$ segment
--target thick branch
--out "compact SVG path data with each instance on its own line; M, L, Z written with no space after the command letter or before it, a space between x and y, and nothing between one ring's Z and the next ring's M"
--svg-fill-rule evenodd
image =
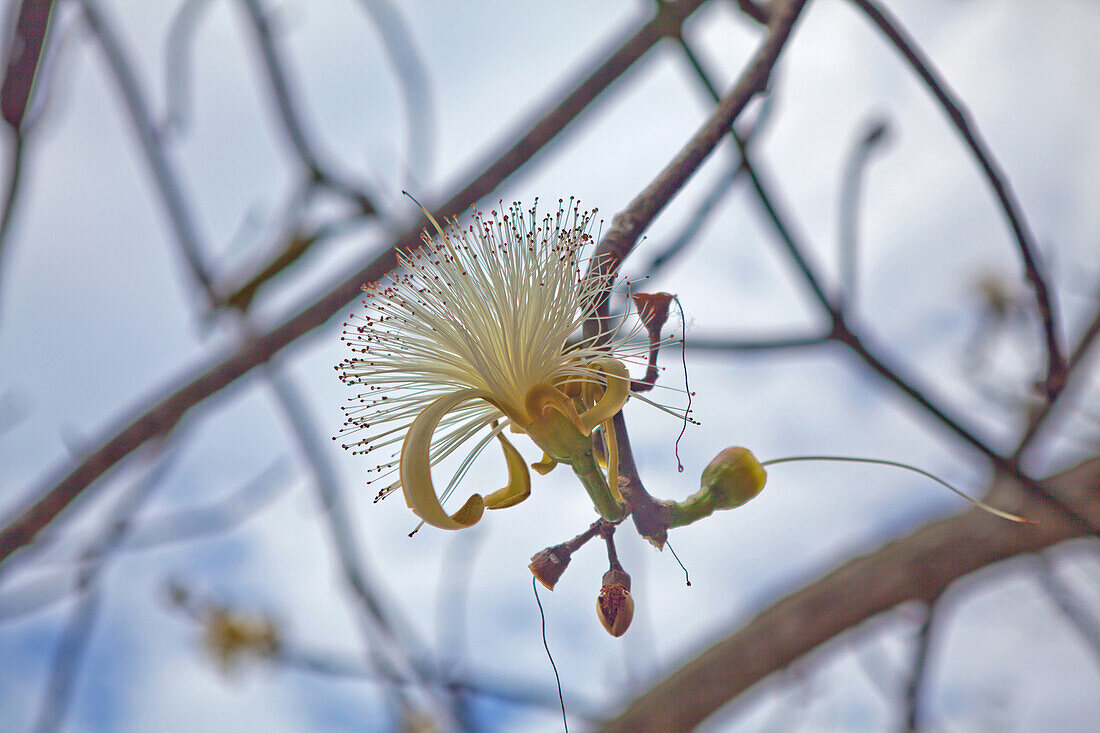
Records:
M982 568L1023 553L1030 553L1081 534L1081 526L1032 495L1012 489L1017 485L1002 479L995 487L997 496L1021 498L1017 511L1040 524L1036 526L1008 523L976 510L931 523L864 556L852 560L764 610L737 631L711 646L630 704L620 716L606 724L606 731L689 729L759 681L870 618L910 600L934 602L951 583ZM1100 458L1095 458L1043 481L1050 490L1083 515L1100 522Z

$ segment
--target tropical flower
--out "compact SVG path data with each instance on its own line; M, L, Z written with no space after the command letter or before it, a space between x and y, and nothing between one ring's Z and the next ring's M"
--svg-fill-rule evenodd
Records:
M627 400L631 382L621 357L633 354L627 344L630 334L613 333L611 339L570 341L594 312L600 293L611 284L605 279L586 277L583 251L591 241L592 212L582 212L573 200L539 222L534 206L525 215L518 204L486 216L475 211L465 231L454 220L442 227L429 214L436 236L424 234L422 247L398 254L400 268L387 281L365 288L367 312L346 324L343 338L355 355L336 366L342 380L363 390L345 409L345 432L365 432L367 436L343 446L359 453L385 451L376 470L387 480L379 499L400 487L410 508L426 523L453 530L477 523L485 510L516 505L530 494L530 476L525 461L503 432L526 434L545 454L533 467L544 474L560 462L572 466L601 516L617 521L626 512L617 485L617 450L610 421ZM502 446L508 469L508 486L486 495L474 494L456 511L449 513L442 506L482 449L495 439ZM430 468L477 438L441 496L435 491ZM592 431L604 425L607 474L594 455Z

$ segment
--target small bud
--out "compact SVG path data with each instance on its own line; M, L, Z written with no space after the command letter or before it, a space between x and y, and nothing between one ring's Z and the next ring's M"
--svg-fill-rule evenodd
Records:
M598 615L602 624L609 634L616 638L622 636L628 629L633 617L634 605L630 592L630 576L624 571L614 568L604 573L602 586L597 601Z
M767 474L750 450L743 447L730 447L721 451L702 472L701 481L702 488L710 492L716 504L715 509L727 509L741 506L759 494L765 484Z
M556 545L543 550L532 557L529 567L535 578L549 590L553 591L553 589L570 562L571 554L564 545Z

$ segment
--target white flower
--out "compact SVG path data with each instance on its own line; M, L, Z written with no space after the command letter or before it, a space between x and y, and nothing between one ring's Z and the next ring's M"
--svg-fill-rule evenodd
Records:
M571 464L600 513L611 518L621 518L623 509L615 481L616 461L613 431L608 430L610 485L594 460L590 432L616 415L628 397L629 379L625 366L612 355L622 352L626 338L618 335L602 345L590 340L568 343L595 309L599 295L609 281L585 278L583 250L591 241L592 215L570 202L539 222L534 206L525 215L518 204L485 217L476 211L465 231L452 221L445 229L432 219L437 237L425 233L422 247L398 254L400 268L388 281L368 288L367 313L348 324L343 337L355 355L336 366L344 383L364 389L345 410L345 432L363 431L368 435L343 447L362 453L386 450L376 471L399 477L379 492L379 499L400 486L412 510L426 522L443 528L460 528L477 522L485 508L500 508L520 502L530 493L530 479L524 459L502 434L505 428L528 435L546 454L534 468L545 473L558 462ZM502 444L509 469L509 486L483 497L475 493L458 511L448 515L432 485L430 468L480 434L443 494L446 499L481 449L495 438Z

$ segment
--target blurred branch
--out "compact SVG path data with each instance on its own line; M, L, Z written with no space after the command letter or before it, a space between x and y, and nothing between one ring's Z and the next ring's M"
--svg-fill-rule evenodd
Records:
M1035 554L1035 576L1040 585L1063 616L1075 630L1097 663L1100 664L1100 623L1094 614L1082 607L1081 603L1074 598L1074 593L1067 583L1059 578L1056 569L1050 559L1045 553L1040 552Z
M114 549L115 553L147 550L174 543L191 541L226 532L253 516L271 501L288 485L285 460L279 459L224 498L203 506L164 513L159 516L145 518L128 528L125 538L120 540ZM99 559L85 554L76 560L64 559L65 567L54 570L45 577L5 591L0 596L0 622L24 616L44 609L67 597L79 584L79 576ZM72 581L75 571L77 582Z
M3 196L0 213L0 292L2 292L2 284L3 266L8 256L5 251L21 186L25 144L25 137L16 129L12 129L7 137L7 144L8 152L7 161L8 165L4 179Z
M704 720L721 706L761 680L872 617L908 601L935 602L954 581L1002 560L1036 551L1081 534L1081 527L1030 494L1020 494L1022 505L1015 510L1039 522L1037 526L1011 524L974 510L926 525L867 554L851 560L770 606L729 636L699 654L634 701L603 728L608 731L688 729ZM1094 458L1042 482L1079 513L1100 523L1100 458ZM997 495L1012 495L1014 482L1003 477L993 485Z
M26 502L6 520L0 534L0 565L15 551L32 541L34 536L111 467L150 438L164 433L180 422L188 411L263 363L292 342L321 325L359 295L361 284L377 281L396 265L395 250L416 246L426 220L420 219L396 238L396 244L377 255L350 276L292 316L235 349L203 360L159 399L149 405L139 406L106 430L95 448L74 464L59 467L36 488ZM455 215L488 194L541 150L586 109L592 101L660 40L670 22L679 25L702 4L702 0L680 0L662 7L658 15L630 36L565 95L561 102L550 107L528 130L433 212L437 219Z
M898 50L926 84L957 129L976 159L995 194L1015 237L1025 268L1027 279L1034 290L1037 308L1043 327L1048 359L1047 377L1042 386L1049 398L1053 398L1063 388L1066 375L1066 364L1061 345L1057 322L1058 315L1048 285L1041 272L1035 255L1036 249L1035 238L1028 225L1008 179L986 144L968 112L917 44L905 31L897 20L871 0L851 0Z
M314 482L335 552L336 559L355 604L356 614L369 660L391 680L412 675L428 690L433 676L406 648L414 639L411 629L406 624L399 630L394 621L403 614L391 615L386 608L376 579L368 576L351 509L343 499L335 469L317 438L320 432L309 417L306 407L290 379L270 363L264 371L302 452L314 475ZM405 706L410 707L402 687L392 687Z
M77 583L77 590L80 595L56 648L47 686L35 730L42 733L59 730L70 705L82 660L98 616L102 595L98 580L111 552L119 545L128 532L131 520L166 474L171 462L170 455L158 458L156 464L122 498L112 512L107 528L102 538L85 551L84 558L88 563L80 572Z
M364 214L375 213L376 209L365 192L336 174L322 163L307 135L299 113L294 104L288 72L282 56L276 47L276 42L267 15L261 5L261 0L240 0L245 8L259 48L262 62L284 131L302 166L306 168L313 180L356 203Z
M933 621L939 617L938 604L932 603L927 606L924 619L917 632L912 661L912 668L908 682L904 703L905 716L904 730L914 732L922 729L922 704L926 686L929 655L933 638Z
M22 179L25 147L24 121L32 91L39 74L43 48L53 6L53 0L23 0L19 7L13 34L5 50L7 54L7 65L0 91L0 114L10 130L7 140L8 158L0 214L0 276L2 276L4 262L7 258L5 251Z
M803 336L769 337L757 339L733 338L714 336L693 336L685 341L687 351L768 351L792 349L823 345L829 343L831 339L828 333L814 336Z
M404 98L407 121L407 165L419 187L430 178L435 145L435 111L429 74L416 45L412 34L397 8L387 0L360 0L361 5L373 21Z
M0 115L13 131L20 132L39 70L39 65L53 7L53 0L23 0L20 4L13 35L7 47L7 66L0 90Z
M770 10L765 3L770 2L770 0L735 0L737 6L743 13L762 25L768 24L770 16Z
M855 300L858 268L858 214L863 175L873 153L889 140L889 123L885 117L876 116L866 122L857 142L847 157L841 183L838 244L840 250L841 296L847 305Z
M1089 357L1091 350L1100 336L1100 308L1098 308L1070 355L1067 364L1067 387L1052 399L1048 401L1029 423L1013 455L1013 461L1021 462L1042 430L1054 416L1060 412L1059 407L1069 399L1067 393L1077 392L1078 388L1084 388L1083 381L1087 382L1088 372L1079 368Z
M166 135L182 132L187 123L190 104L190 75L188 61L188 48L193 39L203 12L210 6L210 0L184 0L173 17L169 27L165 44L165 70L166 104L165 117L160 128L161 134Z
M99 44L122 97L165 208L176 240L193 277L201 288L210 307L216 306L216 297L203 258L202 240L197 230L197 221L185 196L180 178L170 161L156 126L147 96L142 89L136 74L136 68L127 54L110 20L99 5L98 0L78 0L89 28Z
M1021 480L1025 489L1042 497L1095 534L1100 535L1100 524L1073 514L1072 510L1023 472L1015 461L1005 458L979 437L957 417L951 415L931 397L927 385L918 385L911 375L905 376L896 363L888 363L888 358L881 346L870 347L867 335L858 333L846 316L840 303L834 303L825 292L824 281L808 258L809 249L793 225L793 218L786 212L764 170L753 159L751 152L733 131L741 152L742 166L748 175L757 199L775 233L832 323L830 338L845 345L855 352L871 370L877 373L961 439L986 456L1000 469ZM691 59L693 68L713 97L717 98L716 88L685 41L681 38L681 46Z

